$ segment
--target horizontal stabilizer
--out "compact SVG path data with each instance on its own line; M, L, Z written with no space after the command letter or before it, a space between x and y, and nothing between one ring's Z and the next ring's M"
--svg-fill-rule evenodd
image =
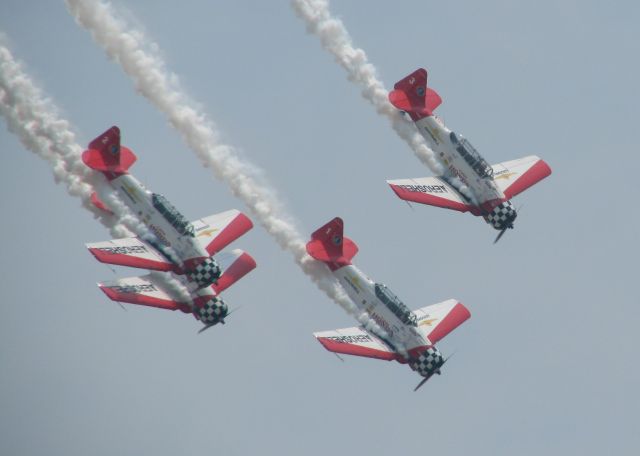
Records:
M190 304L178 296L177 293L168 291L169 289L168 282L161 273L153 273L145 276L123 278L112 281L99 283L98 286L111 300L121 302L141 305L172 310L180 310L186 313L192 312Z
M192 222L196 235L196 239L205 250L212 256L243 235L253 227L253 224L248 217L238 210L233 209L227 211L206 217Z
M429 340L432 345L442 339L470 317L470 313L466 307L461 303L454 299L450 299L446 301L421 308L412 312L417 316L418 324L418 331Z
M135 237L130 238L121 238L102 242L85 244L97 260L104 263L160 271L170 271L174 270L174 265L168 260L156 249L150 244Z
M109 176L124 174L137 159L131 150L125 147L120 145L120 131L118 127L114 126L89 143L89 148L83 152L82 157L83 162L90 168L103 172Z
M249 254L240 249L235 249L229 252L222 252L214 257L224 272L217 281L217 284L211 285L216 293L220 293L242 278L256 267L256 262Z
M494 180L496 184L503 192L508 200L550 175L552 172L548 164L536 156L528 156L526 157L493 165L493 170Z
M360 327L351 327L342 329L314 333L314 335L321 344L329 351L337 353L372 358L390 361L402 358L379 338L373 334Z
M358 251L358 247L353 241L343 236L343 230L344 224L341 218L337 217L332 220L314 232L311 237L311 241L307 243L306 248L309 255L315 259L326 263L331 268L338 268L349 264Z
M433 90L427 87L427 70L420 68L409 75L394 85L394 90L390 92L388 98L392 105L401 110L408 113L414 121L432 115L433 111L442 103L441 97Z
M387 182L398 197L404 200L434 206L450 209L462 212L471 211L475 211L476 206L469 204L465 198L452 186L443 179L439 177L424 177L420 178L388 180Z
M114 214L98 196L96 192L92 192L91 197L90 195L90 200L93 205L99 209L112 215Z

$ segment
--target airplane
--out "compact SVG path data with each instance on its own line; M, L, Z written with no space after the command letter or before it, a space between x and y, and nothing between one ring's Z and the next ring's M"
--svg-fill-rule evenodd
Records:
M171 285L165 275L170 273L153 272L144 276L123 278L97 284L100 288L112 301L129 303L175 311L179 310L185 313L190 313L205 325L199 332L203 331L219 323L225 324L225 319L230 313L227 303L218 295L256 267L256 263L250 255L239 249L235 249L230 252L223 252L218 255L218 261L224 271L215 284L190 292L188 296L184 296ZM184 280L180 280L180 285L185 286Z
M318 341L328 350L337 354L345 354L397 362L407 364L423 378L414 391L418 389L435 374L440 374L442 367L447 360L434 345L470 317L470 313L466 307L455 299L451 299L412 311L408 309L396 295L383 284L375 282L350 262L358 251L357 245L350 239L343 236L344 224L342 218L336 217L313 233L310 240L306 245L306 251L313 258L324 263L338 280L355 306L369 316L376 324L379 329L368 329L362 326L313 333Z
M102 198L95 193L91 197L92 203L101 210L114 213L104 201L109 201L109 194L115 191L130 210L146 228L138 236L88 244L87 247L97 260L104 263L173 273L182 277L181 282L193 297L196 311L216 311L219 317L224 309L211 296L216 296L223 287L220 282L225 276L223 267L213 256L253 227L249 218L238 210L233 209L190 222L162 195L147 190L128 170L137 158L129 148L120 145L120 130L115 125L93 140L82 154L82 160L89 168L100 171L110 184L101 188ZM232 269L240 267L243 275L255 268L255 262L247 253L240 251L232 262L227 262L231 272L226 280L238 279L238 271ZM154 297L162 300L172 295L148 277L123 280L119 282L122 287L140 286L142 291L158 288L162 294ZM141 304L140 299L126 296L120 301ZM100 287L106 292L109 287ZM182 310L187 308L178 306Z
M517 212L510 199L551 174L551 169L542 159L533 155L491 166L463 136L448 129L444 124L433 112L443 101L433 89L427 87L427 70L420 68L395 84L388 97L392 105L409 116L441 162L447 167L444 176L388 180L387 182L399 198L405 200L465 212L469 212L476 216L482 216L488 224L500 231L494 243L500 239L507 229L512 229ZM457 181L461 181L470 191L462 191Z

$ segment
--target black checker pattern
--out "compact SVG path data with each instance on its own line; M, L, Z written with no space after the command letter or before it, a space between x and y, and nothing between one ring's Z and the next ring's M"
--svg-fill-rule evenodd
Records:
M438 371L440 367L444 364L444 359L439 351L434 347L430 347L419 355L417 359L410 362L410 367L424 377L429 377Z
M202 263L198 264L194 270L189 272L188 275L189 280L197 284L199 289L212 284L221 276L221 269L215 260L211 258L207 258Z
M513 204L509 201L505 201L497 206L485 217L486 221L492 225L495 229L501 230L507 227L510 227L517 216L517 213Z
M224 319L228 312L228 307L221 298L214 297L208 301L201 307L195 309L194 314L200 321L206 325L212 325L217 323Z

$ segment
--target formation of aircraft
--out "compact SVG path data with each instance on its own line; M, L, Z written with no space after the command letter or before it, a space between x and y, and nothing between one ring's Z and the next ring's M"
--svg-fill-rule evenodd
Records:
M409 115L418 129L446 168L445 175L434 177L422 177L410 179L396 179L387 181L397 196L404 200L470 213L477 216L482 216L491 226L500 231L495 241L496 243L508 228L512 228L518 213L510 200L515 196L551 174L551 169L542 159L533 155L491 166L463 136L447 128L444 124L433 112L442 102L440 96L432 89L427 86L427 73L425 69L420 68L395 84L394 90L389 93L389 100L395 107ZM458 181L466 187L464 191Z
M92 194L92 203L102 210L112 212L108 204L110 193L115 192L131 211L146 227L148 231L140 236L87 244L87 248L100 262L156 271L148 275L121 279L109 282L99 283L99 287L111 300L191 313L205 325L203 330L218 323L223 323L230 310L219 294L257 266L250 254L238 249L221 253L222 249L251 229L253 225L249 218L237 210L231 210L190 222L162 195L147 190L128 170L137 159L132 150L120 145L120 129L114 126L93 140L82 156L83 162L90 168L102 172L109 184L104 198ZM171 273L177 282L167 279L166 273Z
M314 232L306 246L306 250L311 257L326 264L340 283L358 309L366 313L376 324L379 329L373 330L360 326L314 333L318 341L331 352L372 358L409 364L411 368L424 378L417 386L416 390L435 374L439 374L446 360L434 345L470 317L468 309L454 298L412 311L404 305L400 299L383 284L375 282L350 262L359 249L353 241L343 236L343 222L341 218L335 218Z
M149 229L146 235L87 244L89 250L100 262L152 270L150 274L99 283L99 287L111 300L191 313L205 325L201 330L223 322L230 310L218 295L257 266L251 255L239 249L228 252L220 251L253 227L251 221L239 211L231 210L190 222L161 195L148 190L127 171L137 158L130 149L120 145L120 129L113 127L91 142L82 157L87 166L103 173L110 185L105 197L92 194L92 202L101 209L109 212L109 192L116 192L131 211ZM385 285L372 280L351 262L359 249L353 241L343 236L343 220L335 218L313 233L306 247L308 254L328 267L356 307L368 316L374 324L313 333L318 341L331 352L391 361L407 364L423 378L415 391L435 374L439 374L447 360L434 345L470 317L468 309L457 300L451 299L412 311ZM499 232L495 242L514 224L517 213L510 199L551 174L549 166L537 156L529 156L491 166L464 137L448 129L433 112L442 102L440 96L427 85L427 71L421 68L396 83L389 97L390 103L410 117L445 167L443 176L388 180L389 185L401 199L479 215Z

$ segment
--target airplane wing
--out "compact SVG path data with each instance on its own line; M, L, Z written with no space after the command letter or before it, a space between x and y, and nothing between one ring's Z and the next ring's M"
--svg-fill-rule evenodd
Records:
M211 285L217 294L218 294L232 285L239 280L256 267L256 262L249 254L240 249L235 249L229 252L222 252L214 257L224 272L217 281L217 284Z
M413 311L417 318L418 322L418 329L432 344L436 343L447 335L470 317L470 313L466 307L461 303L454 299L450 299L439 303L424 307Z
M161 271L171 271L174 267L172 263L168 260L156 249L150 244L136 237L122 238L109 241L85 244L97 260L104 263Z
M551 170L547 163L536 156L527 156L527 157L505 162L492 166L494 173L494 180L496 184L505 195L509 199L520 193L551 174Z
M100 288L111 300L121 302L148 306L170 310L180 310L187 313L191 312L190 305L177 296L178 293L169 292L171 286L163 275L158 273L153 273L144 276L124 278L106 282L97 283Z
M476 208L474 205L468 203L460 193L443 179L439 177L423 177L421 178L389 180L387 182L399 198L404 200L424 204L465 212Z
M314 335L321 344L328 350L332 352L372 358L390 361L398 358L398 355L379 338L361 327L352 327L341 329L314 333Z
M206 251L211 255L215 254L251 229L253 225L250 219L238 210L233 209L228 211L209 216L192 222L196 234L195 238Z

